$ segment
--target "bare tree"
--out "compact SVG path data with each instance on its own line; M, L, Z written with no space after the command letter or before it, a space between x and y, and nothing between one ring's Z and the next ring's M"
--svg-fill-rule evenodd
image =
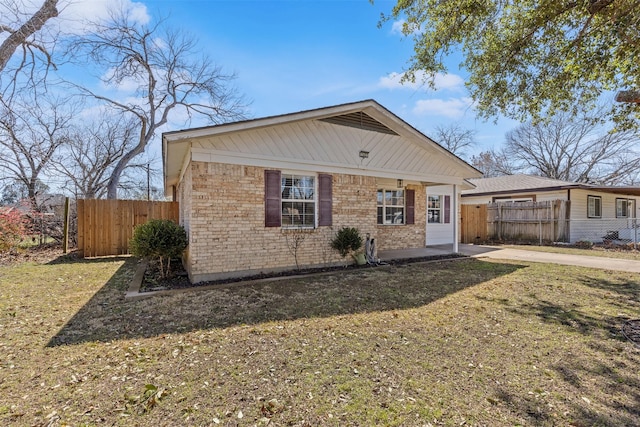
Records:
M465 152L476 145L475 138L475 131L463 128L460 124L451 124L447 126L441 125L436 126L434 135L437 142L451 152L460 157L465 157L467 153Z
M569 114L558 114L546 123L533 124L529 123L520 126L506 134L505 153L511 161L529 173L561 180L590 183L607 184L622 184L633 180L640 165L640 155L638 151L638 134L634 131L616 131L604 125L599 119L603 115L597 110L574 117Z
M54 156L69 140L67 132L71 120L73 116L73 105L61 99L41 96L38 100L28 99L14 100L11 110L5 105L0 113L0 144L3 154L0 158L0 169L8 176L23 184L27 189L27 193L33 210L39 210L37 197L38 193L38 185L50 164Z
M159 159L145 155L137 158L135 162L130 164L125 171L119 184L119 191L125 198L137 200L161 200L165 198L161 182L162 182L161 163Z
M80 198L101 198L106 196L109 178L114 166L135 143L137 131L135 122L120 120L120 117L103 115L100 121L87 126L77 127L70 131L68 144L60 154L53 160L54 168L72 184L75 197Z
M23 182L15 178L8 177L10 178L0 179L0 183L4 184L0 198L0 205L18 205L23 200L28 200L28 189ZM35 194L44 194L50 189L42 180L38 179L35 185Z
M519 172L515 165L511 162L509 160L502 150L491 150L481 152L477 155L473 155L470 161L471 165L482 172L484 177L494 177L508 175L512 175Z
M5 36L0 46L0 75L7 67L17 50L20 54L16 64L11 71L12 77L8 80L12 95L16 89L17 74L21 71L29 68L29 80L34 81L34 70L39 57L44 57L44 63L47 67L53 64L50 48L51 40L47 40L37 37L48 21L58 16L58 0L44 0L41 7L32 14L25 13L26 3L20 0L0 0L0 36Z
M206 57L198 53L195 39L182 32L166 28L164 20L151 27L132 22L123 11L114 11L107 22L93 24L95 31L72 41L74 60L94 63L102 67L101 81L106 87L122 89L126 85L133 88L125 97L120 98L105 92L101 93L77 86L84 94L106 103L116 111L136 119L138 136L135 144L120 158L111 172L107 188L107 198L116 198L118 185L123 172L135 157L142 153L161 127L166 124L174 113L185 114L189 119L196 114L211 123L221 123L232 119L243 118L244 102L228 84L235 76L226 74Z

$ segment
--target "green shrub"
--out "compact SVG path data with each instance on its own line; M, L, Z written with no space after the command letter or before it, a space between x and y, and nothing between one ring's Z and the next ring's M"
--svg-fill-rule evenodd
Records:
M187 238L186 233L183 227L169 220L157 220L153 219L135 228L130 244L131 253L135 256L158 260L160 264L161 275L164 277L169 273L171 259L180 257L187 246Z
M333 249L338 251L343 258L347 256L350 252L359 250L362 246L363 240L357 228L345 227L338 231L331 242L331 246Z

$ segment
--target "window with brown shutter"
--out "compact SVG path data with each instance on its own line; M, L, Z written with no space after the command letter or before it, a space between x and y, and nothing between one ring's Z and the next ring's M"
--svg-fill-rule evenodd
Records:
M311 229L316 227L316 203L318 203L318 218L317 225L332 225L332 175L321 174L317 177L313 175L301 175L282 172L278 170L265 170L265 227L302 228Z
M438 195L428 195L427 200L427 223L442 223L443 216L442 213L443 203L442 196Z
M385 225L398 225L405 224L406 205L405 200L405 190L396 190L378 189L377 194L377 223Z

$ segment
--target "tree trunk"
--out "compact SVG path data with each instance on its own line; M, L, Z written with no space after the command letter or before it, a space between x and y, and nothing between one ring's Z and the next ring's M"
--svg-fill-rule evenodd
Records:
M627 103L640 103L640 91L636 90L624 90L626 91L621 91L617 93L615 100L616 102Z
M117 191L120 180L122 174L133 158L142 153L153 136L156 127L165 123L157 125L151 125L149 131L147 122L145 118L138 116L140 119L140 124L141 126L139 139L137 145L121 157L111 174L107 186L107 199L117 199Z
M58 0L45 0L41 8L25 23L18 29L10 34L0 45L0 70L3 70L16 49L21 45L32 35L38 31L43 27L47 20L58 16L57 3Z

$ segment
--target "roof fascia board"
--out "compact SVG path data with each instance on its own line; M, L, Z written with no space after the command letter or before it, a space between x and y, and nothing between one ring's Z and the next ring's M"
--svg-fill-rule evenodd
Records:
M617 195L624 196L624 195L637 197L640 196L640 187L616 187L610 186L612 187L606 186L584 186L579 188L581 189L595 191L613 194Z
M475 192L465 193L460 196L464 197L469 197L490 195L513 194L532 193L539 192L558 191L568 189L583 188L579 185L563 185L565 186L542 187L538 188L526 189L502 190L492 191L479 192Z

